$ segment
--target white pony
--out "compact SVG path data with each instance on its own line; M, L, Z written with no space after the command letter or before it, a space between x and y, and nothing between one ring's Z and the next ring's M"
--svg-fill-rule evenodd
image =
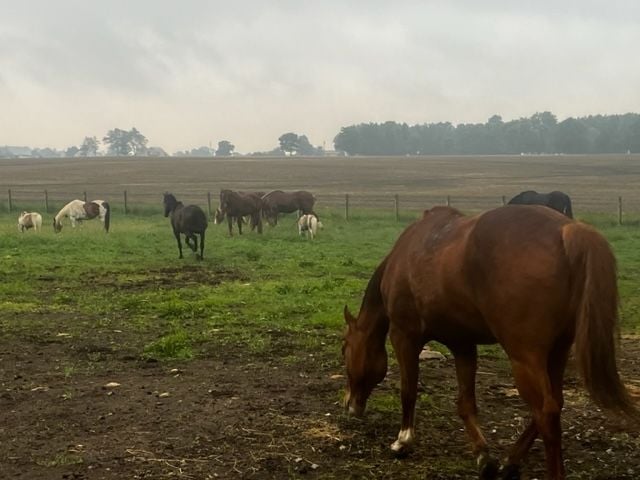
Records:
M317 230L323 228L322 222L320 222L315 214L306 214L299 217L298 222L298 227L299 235L303 235L304 231L307 237L313 240L317 234Z
M41 229L42 221L42 217L39 213L35 212L29 212L23 211L18 218L18 228L20 232L24 233L24 231L33 228L37 232Z
M106 201L100 200L94 200L91 202L86 202L77 199L71 201L60 210L54 219L54 231L57 233L62 230L62 219L67 216L70 220L72 227L76 227L77 222L84 220L88 220L97 217L102 221L106 232L109 232L110 216L110 206Z

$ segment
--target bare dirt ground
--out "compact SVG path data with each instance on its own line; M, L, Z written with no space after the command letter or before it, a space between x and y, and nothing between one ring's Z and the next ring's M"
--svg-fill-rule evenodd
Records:
M542 191L563 190L573 198L575 212L616 212L618 197L624 197L625 210L640 212L640 155L563 155L533 156L496 156L362 157L326 157L278 158L236 157L227 158L117 157L0 160L0 199L6 203L7 189L12 189L15 202L43 204L43 190L48 190L51 203L60 205L87 192L90 198L105 198L119 207L126 189L130 205L160 204L162 191L171 190L186 201L206 204L206 193L212 192L215 203L217 194L222 187L242 190L307 189L318 195L320 207L344 205L344 194L351 193L353 205L383 207L393 205L393 195L400 195L403 208L424 209L435 203L443 203L449 195L453 204L462 208L488 208L499 205L501 196L509 198L523 190L531 189Z
M254 357L233 344L208 345L197 360L175 364L143 360L134 354L145 339L126 331L91 329L81 338L59 335L68 319L52 317L47 330L36 335L6 335L0 339L0 464L3 478L45 479L278 478L407 478L450 479L475 478L474 464L460 420L455 416L455 377L452 360L428 361L421 374L422 395L418 412L420 443L412 455L400 461L391 457L388 447L398 433L400 408L388 409L388 404L398 405L398 369L392 366L387 378L374 394L367 416L362 420L347 418L339 405L344 379L339 355L340 338L323 330L312 333L335 345L335 353L293 351L287 337L273 331L273 349ZM565 455L569 478L630 480L640 477L640 431L621 419L606 416L586 399L573 372L569 372L566 390L567 403L563 417ZM486 355L481 358L478 385L481 419L496 453L502 455L521 430L526 412L515 390L503 357ZM640 391L640 348L636 338L622 343L621 371L636 396ZM538 440L531 452L523 478L543 478L542 446ZM118 382L119 386L104 387L110 382Z

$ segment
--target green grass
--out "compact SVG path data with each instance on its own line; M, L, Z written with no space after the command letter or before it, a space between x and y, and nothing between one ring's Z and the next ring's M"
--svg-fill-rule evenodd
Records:
M263 236L248 232L242 236L229 237L225 226L211 224L208 230L204 261L198 262L187 248L184 259L180 261L168 221L160 215L114 215L111 232L106 236L98 222L92 221L75 230L66 224L61 234L54 234L47 216L43 232L20 234L15 227L17 215L0 214L0 332L6 335L36 335L65 332L79 339L102 332L122 331L122 348L131 348L143 357L184 360L203 354L222 344L240 344L255 354L276 352L289 359L295 350L324 352L337 361L338 341L326 342L326 335L339 335L343 329L342 308L346 302L354 312L358 308L366 284L375 267L388 251L402 229L415 216L406 214L396 223L392 215L380 212L360 213L346 222L339 212L320 211L325 227L313 243L298 237L293 217L285 217L277 228L266 227ZM605 234L612 244L618 259L622 306L621 321L623 332L640 334L640 228L635 225L617 226L608 219L586 216L584 220L591 222Z

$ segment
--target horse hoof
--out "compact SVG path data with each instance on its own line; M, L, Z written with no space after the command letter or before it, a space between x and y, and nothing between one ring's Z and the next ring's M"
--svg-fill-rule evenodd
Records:
M520 475L520 470L519 465L511 464L507 465L502 469L501 480L520 480L521 476Z
M391 446L391 451L394 457L400 459L405 458L411 453L412 449L410 445L399 443L401 442L395 441Z
M498 461L490 457L485 457L481 463L479 467L479 476L480 480L493 480L497 478L499 472L500 466Z

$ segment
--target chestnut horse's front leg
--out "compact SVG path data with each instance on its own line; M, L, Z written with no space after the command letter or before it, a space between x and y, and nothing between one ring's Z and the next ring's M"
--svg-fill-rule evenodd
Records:
M477 367L477 345L467 345L458 345L449 347L453 354L455 359L456 373L458 385L458 398L457 403L458 413L465 425L466 431L471 440L473 453L476 457L480 479L494 479L499 471L499 463L489 455L487 442L480 428L477 417L477 407L475 391L475 382Z
M417 396L417 391L419 368L419 355L423 345L420 339L396 328L394 328L393 323L389 334L400 369L401 383L402 421L400 431L397 439L390 447L396 455L403 455L409 452L415 440L415 407Z

